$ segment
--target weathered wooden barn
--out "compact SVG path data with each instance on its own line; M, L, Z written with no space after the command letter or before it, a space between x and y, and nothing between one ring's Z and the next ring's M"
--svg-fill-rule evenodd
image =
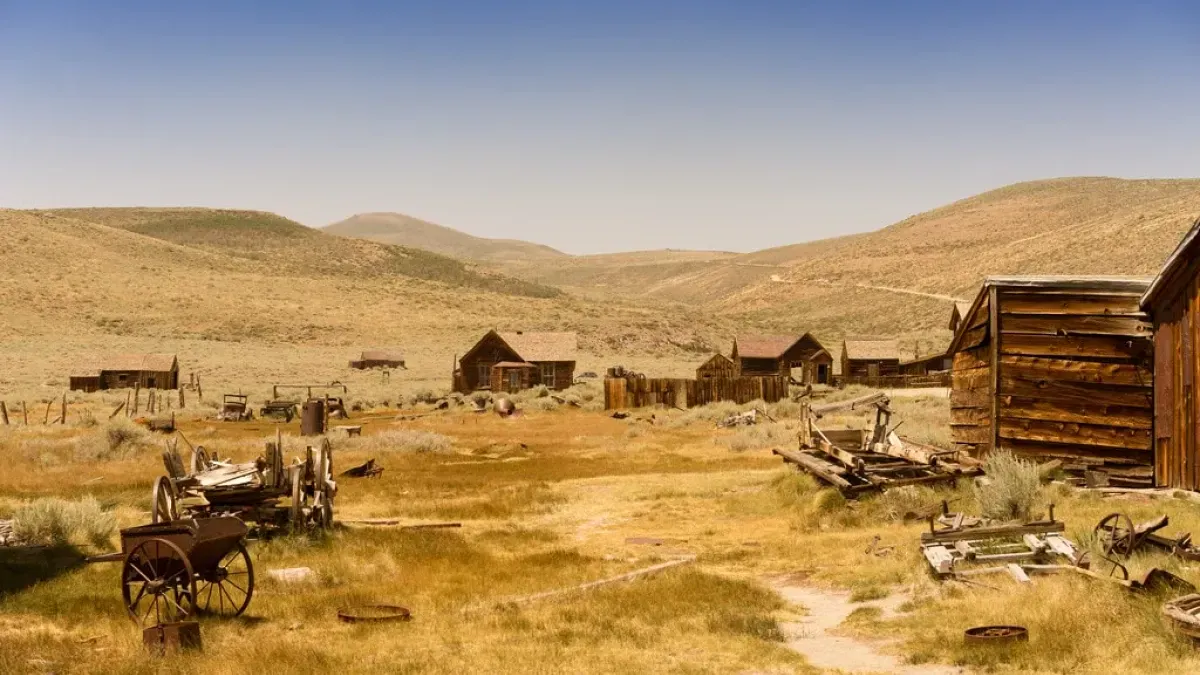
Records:
M380 368L406 368L404 354L398 349L390 348L362 350L359 359L350 361L349 367L362 370Z
M1114 484L1143 486L1153 484L1154 449L1151 442L1153 381L1152 364L1153 347L1152 328L1139 304L1150 280L1121 277L1027 277L989 277L982 286L949 350L954 356L952 399L952 440L957 448L982 457L993 448L1004 448L1037 461L1062 460L1067 471L1103 471Z
M737 367L738 376L748 377L791 376L793 368L801 369L801 382L828 384L832 378L832 359L824 347L810 332L798 337L789 336L749 335L739 336L734 339L731 360Z
M841 376L847 380L898 375L901 353L897 340L844 340L842 350Z
M729 358L721 354L715 354L696 369L696 379L721 378L727 378L736 377L737 369L736 364Z
M492 330L485 334L459 361L453 377L454 390L465 393L481 389L491 389L496 377L500 377L506 391L511 391L510 386L531 387L541 385L557 390L567 389L573 383L577 354L577 335L569 332L500 332Z
M139 387L145 389L177 389L179 382L179 369L177 357L172 354L121 354L89 358L80 363L69 376L69 386L71 390L90 392L102 390Z
M899 363L898 367L900 375L926 375L932 373L944 372L953 369L953 356L943 352L923 356Z
M1200 397L1196 394L1200 383L1200 355L1196 352L1200 341L1200 219L1197 219L1141 299L1140 304L1153 323L1154 337L1154 421L1155 477L1157 485L1200 491Z

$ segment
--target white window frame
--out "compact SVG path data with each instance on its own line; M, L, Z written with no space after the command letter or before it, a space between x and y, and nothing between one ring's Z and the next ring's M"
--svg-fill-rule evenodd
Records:
M540 364L540 368L542 384L552 389L556 388L556 364L552 362L544 362Z

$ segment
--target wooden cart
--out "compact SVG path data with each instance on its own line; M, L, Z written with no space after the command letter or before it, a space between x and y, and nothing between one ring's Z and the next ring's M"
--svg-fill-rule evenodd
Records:
M122 552L124 556L121 576L122 596L129 615L143 627L179 621L198 612L224 616L237 616L244 612L254 593L254 576L252 562L243 542L248 532L247 526L237 518L216 517L210 518L185 519L130 528L121 531Z

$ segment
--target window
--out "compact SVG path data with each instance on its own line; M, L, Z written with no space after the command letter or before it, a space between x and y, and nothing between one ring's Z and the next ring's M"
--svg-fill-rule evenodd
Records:
M867 368L868 376L873 378L880 377L880 367L878 363L868 363Z
M128 375L123 373L117 375L117 379L120 384L126 384L128 379Z
M552 389L556 388L556 372L555 363L540 363L542 384Z
M477 377L476 386L481 387L490 386L490 372L492 364L484 362L477 362Z

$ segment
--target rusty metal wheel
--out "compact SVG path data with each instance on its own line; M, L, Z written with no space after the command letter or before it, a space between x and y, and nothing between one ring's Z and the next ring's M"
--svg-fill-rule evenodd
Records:
M219 562L213 570L200 573L198 577L196 602L200 612L217 616L230 617L241 615L250 603L254 588L254 575L252 562L249 553L242 542L238 542L235 548L228 552Z
M1127 515L1120 513L1113 513L1106 516L1097 524L1094 531L1106 555L1111 556L1115 555L1128 559L1133 553L1135 546L1135 531L1132 521Z
M207 470L211 467L211 458L203 446L197 446L193 451L191 459L191 474L194 475Z
M965 641L969 644L1007 644L1015 642L1024 642L1028 640L1028 632L1025 627L1019 626L994 625L974 627L966 630L964 634Z
M289 522L291 529L298 532L304 528L307 523L308 497L304 490L303 480L304 476L304 469L301 465L291 469L291 502Z
M171 480L165 476L159 476L155 481L152 488L151 515L151 522L156 524L174 521L178 519L177 502L177 497Z
M196 588L193 568L185 553L175 544L165 539L154 538L143 541L126 555L122 569L122 595L128 614L141 625L146 626L179 621L195 613ZM153 618L154 624L145 623Z

